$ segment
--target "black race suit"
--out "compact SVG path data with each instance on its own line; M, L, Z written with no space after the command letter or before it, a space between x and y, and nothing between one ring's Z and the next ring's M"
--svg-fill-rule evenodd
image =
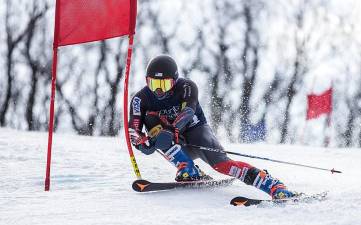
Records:
M141 132L145 124L149 136L156 124L147 125L147 119L149 115L157 114L161 118L162 124L166 123L171 124L178 120L182 117L182 113L186 107L190 107L194 112L193 118L180 130L180 134L184 137L186 143L201 146L218 149L223 149L207 122L202 109L198 101L198 89L196 85L193 81L187 79L179 78L175 85L165 98L159 99L154 95L150 89L146 86L134 95L132 99L130 107L130 116L129 127L139 132ZM197 148L185 147L184 149L192 159L200 158L219 172L228 175L238 178L250 185L257 175L259 170L246 163L232 160L224 153L201 150Z

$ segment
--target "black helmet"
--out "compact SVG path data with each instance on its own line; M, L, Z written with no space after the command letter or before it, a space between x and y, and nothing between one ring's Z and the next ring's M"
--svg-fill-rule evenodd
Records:
M171 78L175 80L179 79L178 78L178 72L177 65L174 59L171 57L167 55L159 55L151 60L148 65L146 71L146 76L149 77L159 79L167 79Z
M151 60L148 65L146 70L147 86L159 99L167 97L174 86L178 78L178 74L177 65L174 59L167 55L159 55Z

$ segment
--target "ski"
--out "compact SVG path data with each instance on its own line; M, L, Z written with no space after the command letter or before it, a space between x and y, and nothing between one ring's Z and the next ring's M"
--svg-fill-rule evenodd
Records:
M213 180L215 179L207 180L192 181L186 182L152 182L145 180L135 180L132 185L133 190L137 192L145 192L162 191L180 188L184 189L185 188L189 188L193 189L202 188L212 187L227 186L231 184L232 184L235 179L236 178L225 178L227 179Z
M230 202L231 205L238 206L244 206L248 207L248 206L264 204L267 205L279 205L291 203L307 203L315 201L321 201L325 199L327 195L327 192L323 192L319 193L310 195L304 194L303 193L296 197L289 198L283 199L263 200L259 199L253 199L240 196L233 198Z

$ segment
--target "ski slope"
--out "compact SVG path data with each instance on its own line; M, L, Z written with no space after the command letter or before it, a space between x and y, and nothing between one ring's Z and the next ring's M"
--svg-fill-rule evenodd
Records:
M50 192L43 192L46 158L47 133L23 132L7 129L0 129L0 225L18 224L49 225L81 224L88 225L130 225L134 224L161 225L193 225L260 224L264 225L303 224L361 225L361 149L330 149L295 146L255 145L225 145L228 150L288 161L341 170L343 174L332 174L328 172L237 157L258 167L267 169L272 175L281 179L293 190L309 193L313 193L329 190L327 201L274 207L236 207L229 205L229 200L238 195L263 198L269 197L254 188L237 181L232 186L220 188L196 190L181 190L153 193L137 193L131 190L131 184L135 177L133 173L125 143L121 138L103 138L58 134L54 135L51 188ZM176 170L159 155L144 156L136 151L136 156L143 178L156 181L172 181ZM202 169L215 177L223 177L213 172L209 166L197 161Z

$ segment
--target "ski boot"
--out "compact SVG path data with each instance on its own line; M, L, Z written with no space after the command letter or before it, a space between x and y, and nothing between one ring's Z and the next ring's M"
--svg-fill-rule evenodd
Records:
M181 146L177 144L168 149L165 153L165 155L170 162L177 167L177 171L175 180L178 182L190 181L194 181L202 179L204 173L199 170L198 166L196 166L191 158L183 151Z
M180 162L177 167L178 171L177 171L175 179L177 182L192 181L200 180L201 179L201 175L200 172L193 162L192 163L188 162Z
M200 169L198 165L195 165L195 168L196 166L198 170L200 175L200 180L213 180L213 178L205 173L205 172Z
M288 190L284 184L280 181L277 179L270 176L266 170L260 170L258 174L253 183L253 187L254 186L263 191L269 194L272 198L273 199L282 199L294 197L298 194L296 193Z
M282 199L296 197L300 194L293 192L292 192L288 190L287 189L285 186L282 188L277 188L275 192L273 192L272 197L272 199Z

